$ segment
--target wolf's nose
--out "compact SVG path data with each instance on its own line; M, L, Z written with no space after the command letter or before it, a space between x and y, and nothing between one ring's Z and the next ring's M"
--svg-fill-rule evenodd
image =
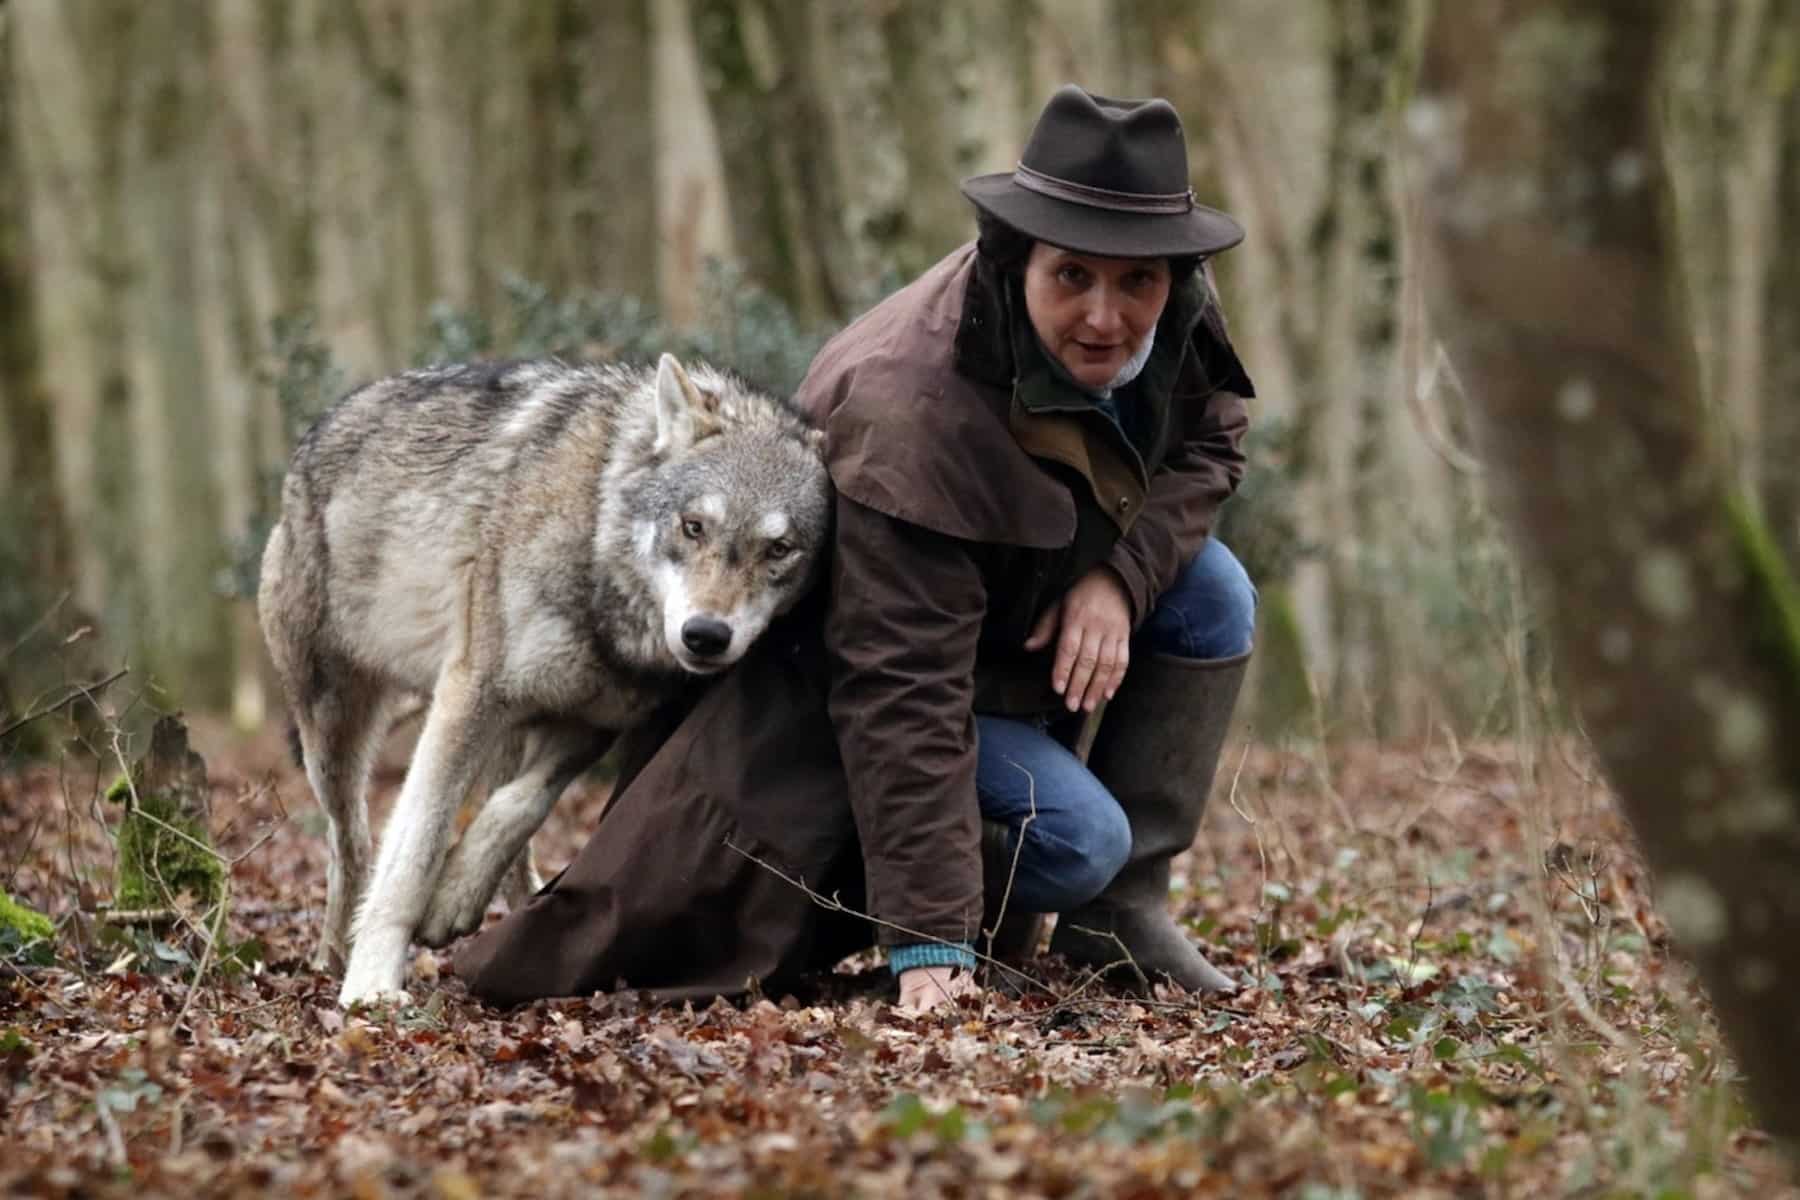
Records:
M689 619L683 624L681 634L684 645L695 654L705 657L714 657L724 653L730 645L732 638L732 629L726 622L712 617L697 616Z

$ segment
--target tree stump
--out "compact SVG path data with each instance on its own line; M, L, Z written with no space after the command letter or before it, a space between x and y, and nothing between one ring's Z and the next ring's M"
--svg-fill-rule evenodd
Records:
M210 834L210 803L207 772L203 759L189 747L186 726L177 717L163 717L153 728L150 750L110 787L105 798L124 807L126 815L118 828L114 906L124 910L181 909L223 913L226 878L225 863L214 850Z

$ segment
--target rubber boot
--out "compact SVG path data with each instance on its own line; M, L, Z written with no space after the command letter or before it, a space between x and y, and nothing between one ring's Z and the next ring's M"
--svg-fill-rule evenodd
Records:
M1198 660L1160 654L1134 660L1099 729L1088 765L1119 801L1132 831L1132 850L1125 866L1093 903L1060 915L1050 948L1076 963L1097 968L1119 964L1142 988L1165 976L1190 991L1233 992L1237 984L1207 961L1168 913L1170 860L1194 842L1249 658L1249 653L1230 659Z
M983 937L978 949L1003 962L1019 963L1035 955L1043 930L1044 914L1025 911L1016 893L1008 895L1007 884L1012 877L1014 858L1009 825L984 818L981 822L984 889ZM990 949L988 933L992 930Z

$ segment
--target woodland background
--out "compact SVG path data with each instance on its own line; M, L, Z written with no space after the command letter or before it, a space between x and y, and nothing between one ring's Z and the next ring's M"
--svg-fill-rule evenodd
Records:
M0 1184L36 1193L551 1191L586 1184L671 1191L1158 1193L1772 1195L1792 1178L1770 1138L1800 1139L1791 919L1800 897L1800 275L1800 6L1783 0L539 0L0 0L0 885L49 913L40 933L0 930ZM953 1021L908 1023L846 974L814 994L680 1013L642 1008L629 993L493 1014L420 958L418 1010L344 1018L303 960L325 874L316 813L283 749L253 616L255 565L289 446L308 418L355 381L417 362L494 354L707 355L780 388L844 321L973 233L960 178L1010 166L1045 96L1067 80L1110 95L1168 95L1186 120L1196 192L1244 220L1250 238L1217 263L1235 338L1256 382L1251 474L1222 528L1262 588L1261 629L1247 728L1170 903L1248 987L1229 1003L1122 999L1050 962L1035 994L987 997ZM210 763L213 894L171 893L160 924L108 926L130 812L103 799L154 714L183 708ZM604 781L585 780L544 831L552 866L581 844L605 799ZM404 762L389 751L378 805Z
M671 326L781 386L794 382L818 339L973 232L960 178L1011 164L1045 95L1066 79L1108 94L1171 96L1188 124L1197 193L1242 218L1250 238L1219 263L1234 332L1258 386L1256 471L1227 528L1265 592L1262 671L1267 727L1389 735L1505 727L1506 679L1529 658L1520 590L1483 508L1458 378L1422 300L1400 143L1427 10L1406 0L1050 0L770 3L764 0L444 1L73 0L10 4L0 71L0 628L25 629L60 597L177 705L233 709L247 727L267 710L252 612L254 558L295 426L341 386L422 360L478 352L650 353ZM1679 5L1663 105L1703 379L1737 466L1792 552L1800 537L1800 351L1800 212L1799 12L1778 0L1699 0ZM13 692L43 678L15 660Z

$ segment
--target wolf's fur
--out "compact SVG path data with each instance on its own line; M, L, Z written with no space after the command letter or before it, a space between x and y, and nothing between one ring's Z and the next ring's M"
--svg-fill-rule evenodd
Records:
M666 354L655 372L549 361L421 369L370 384L339 401L300 441L284 486L282 513L264 553L259 600L261 624L299 734L306 774L330 824L331 853L320 965L346 961L340 1004L400 994L410 938L438 945L475 928L500 882L567 783L602 752L612 737L675 693L686 679L726 668L804 589L829 530L829 487L817 434L795 410L716 370L686 371ZM372 759L398 713L428 698L419 740L369 878L371 844L364 796ZM444 856L459 803L496 785L456 847ZM507 891L527 887L521 863Z

